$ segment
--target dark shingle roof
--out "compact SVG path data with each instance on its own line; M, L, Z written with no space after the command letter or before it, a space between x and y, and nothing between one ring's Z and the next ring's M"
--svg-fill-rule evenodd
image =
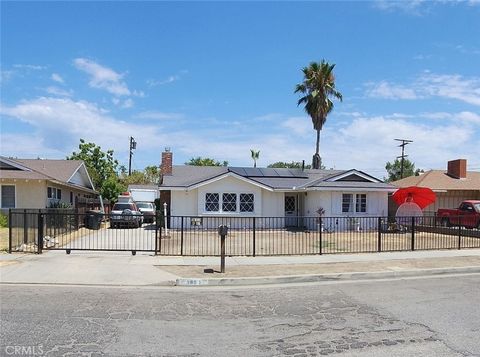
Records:
M229 172L243 177L273 189L295 189L300 187L304 188L327 187L376 188L392 188L393 186L380 182L362 182L348 181L326 182L324 181L352 170L319 170L305 169L307 170L279 168L274 169L268 168L219 167L195 166L186 165L184 166L173 166L172 175L164 175L161 187L180 188L186 188L223 175Z

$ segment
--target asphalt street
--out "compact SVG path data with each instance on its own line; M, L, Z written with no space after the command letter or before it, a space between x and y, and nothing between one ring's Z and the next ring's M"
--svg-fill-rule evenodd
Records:
M480 275L472 275L380 281L238 288L208 288L150 287L140 288L25 285L1 285L1 356L10 356L15 352L28 351L33 355L56 356L301 356L480 356Z

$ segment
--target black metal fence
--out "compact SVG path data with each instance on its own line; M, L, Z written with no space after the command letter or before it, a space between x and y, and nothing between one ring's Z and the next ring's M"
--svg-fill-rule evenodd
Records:
M356 253L421 250L480 248L480 230L477 224L466 222L468 227L458 224L463 222L453 219L447 224L434 216L393 218L383 217L231 217L168 216L166 220L157 212L156 222L137 228L136 217L124 217L124 224L117 228L110 228L109 216L96 213L81 214L69 211L29 210L11 210L9 216L9 251L27 251L40 253L44 250L85 250L151 252L161 255L192 256L220 256L220 239L217 229L219 225L227 225L229 229L226 241L226 254L232 256L302 255Z

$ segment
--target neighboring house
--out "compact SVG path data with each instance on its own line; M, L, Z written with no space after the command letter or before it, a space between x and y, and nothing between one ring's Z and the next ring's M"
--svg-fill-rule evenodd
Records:
M448 161L447 170L430 170L418 176L411 176L391 183L399 188L413 186L426 187L432 189L436 194L436 202L425 209L428 212L435 212L440 208L455 208L459 206L462 201L470 199L480 200L480 172L467 171L467 160L463 159Z
M0 182L1 188L0 207L4 211L10 208L32 208L36 209L47 208L53 203L61 202L69 204L74 208L77 197L96 197L97 193L94 189L93 185L83 161L71 160L18 159L13 159L0 156Z
M230 167L172 166L172 152L163 152L161 170L162 177L160 201L169 205L169 216L225 217L284 217L284 226L302 225L297 217L318 217L317 210L322 207L325 211L324 217L371 217L386 216L388 209L388 194L396 188L359 170L316 170Z

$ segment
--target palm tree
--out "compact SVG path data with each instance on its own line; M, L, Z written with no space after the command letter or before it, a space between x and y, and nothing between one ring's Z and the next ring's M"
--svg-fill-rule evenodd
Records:
M328 115L332 110L334 105L330 98L334 98L342 100L342 94L335 89L335 78L333 72L335 64L330 64L323 59L320 63L314 62L310 63L309 66L302 69L304 76L303 82L296 85L295 92L303 95L298 101L297 105L304 104L304 108L307 114L311 117L314 128L317 132L316 147L316 151L313 157L312 164L312 169L319 169L321 160L319 153L320 133L326 121Z
M260 150L256 151L252 149L250 149L251 153L251 158L253 159L254 163L254 168L256 168L256 163L259 158L260 152Z

